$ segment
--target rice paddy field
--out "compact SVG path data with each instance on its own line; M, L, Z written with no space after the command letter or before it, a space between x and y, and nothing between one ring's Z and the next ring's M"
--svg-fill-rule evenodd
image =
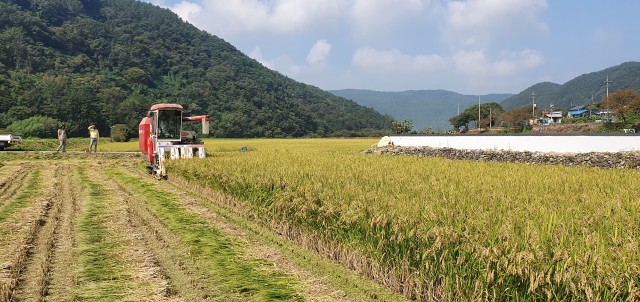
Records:
M0 299L28 300L36 296L46 300L108 300L197 301L201 300L262 301L539 301L635 301L640 299L640 197L639 171L453 160L438 158L362 154L379 139L206 139L207 159L177 160L168 163L169 181L158 181L146 176L139 157L93 156L85 154L0 155ZM136 151L137 142L100 145L101 150Z
M361 154L378 140L329 139L325 140L280 140L216 141L209 146L210 157L202 161L173 162L170 167L171 173L216 191L222 191L248 203L261 221L286 231L292 239L337 261L413 299L424 301L437 300L502 300L506 301L559 300L601 301L640 299L640 249L640 184L638 171L447 160L438 158L398 157ZM248 152L239 152L242 146L247 146Z

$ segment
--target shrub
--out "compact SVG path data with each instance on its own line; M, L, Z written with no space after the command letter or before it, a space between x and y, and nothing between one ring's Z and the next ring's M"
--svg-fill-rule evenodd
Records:
M128 125L122 124L117 124L111 127L111 140L114 142L124 142L129 141L131 132L131 130Z
M57 137L58 120L53 118L42 116L34 116L29 118L17 121L8 126L6 130L11 133L20 135L24 137L33 137L44 138Z

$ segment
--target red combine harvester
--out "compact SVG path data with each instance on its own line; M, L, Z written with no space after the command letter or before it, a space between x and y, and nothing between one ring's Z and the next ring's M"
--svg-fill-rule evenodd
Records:
M164 161L169 159L190 158L197 157L202 158L206 157L205 148L203 143L197 139L195 131L182 131L182 122L202 122L202 134L209 134L209 115L182 117L183 107L178 104L155 104L150 109L146 117L142 119L139 125L139 148L142 153L147 164L147 169L149 173L159 178L167 179Z

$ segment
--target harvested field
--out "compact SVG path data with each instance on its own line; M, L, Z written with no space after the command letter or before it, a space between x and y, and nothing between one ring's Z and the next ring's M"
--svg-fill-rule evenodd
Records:
M304 249L248 219L246 215L227 205L240 203L229 197L177 179L158 181L146 175L138 157L126 155L121 156L51 155L17 154L4 157L0 167L0 301L312 301L403 301L402 297ZM346 282L333 282L337 277Z

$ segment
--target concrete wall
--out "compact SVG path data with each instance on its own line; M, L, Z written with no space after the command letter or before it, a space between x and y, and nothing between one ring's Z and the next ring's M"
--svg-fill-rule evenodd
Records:
M509 150L514 151L579 153L594 152L607 152L636 151L640 150L640 135L622 135L618 136L608 135L578 135L564 136L554 135L550 136L536 135L527 136L521 135L510 136L505 135L435 135L433 136L393 136L383 137L378 144L379 148L391 143L396 146L465 149L478 150Z

